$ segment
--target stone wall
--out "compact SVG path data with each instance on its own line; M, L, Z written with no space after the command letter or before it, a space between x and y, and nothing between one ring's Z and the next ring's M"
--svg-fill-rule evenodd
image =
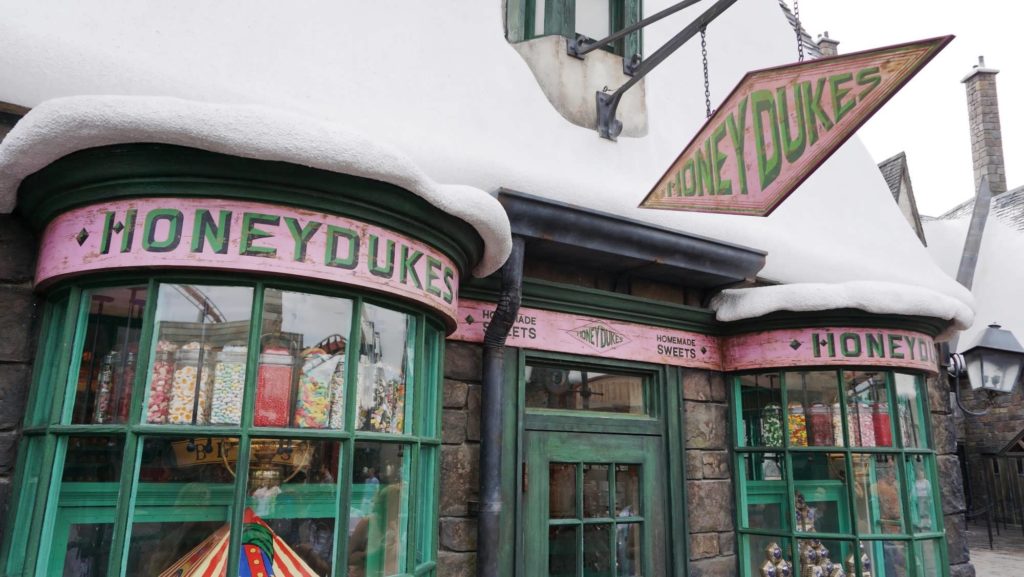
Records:
M477 540L477 505L479 501L479 458L481 382L482 376L482 346L460 342L448 341L446 345L443 396L443 407L439 522L438 577L469 577L475 575Z
M997 70L985 68L983 57L977 66L963 81L965 85L969 114L971 143L976 187L983 176L987 177L992 194L999 194L1007 190L996 85Z
M966 509L960 463L956 453L957 436L955 419L951 411L949 391L944 378L928 378L927 383L934 447L937 454L937 466L940 483L941 500L948 547L948 558L951 568L950 577L974 577L975 571L971 564L966 533Z
M705 371L686 370L683 377L688 522L690 543L690 577L733 577L736 573L736 546L734 529L735 509L731 470L728 395L723 374Z
M967 457L969 476L969 488L972 506L976 508L983 507L991 502L986 474L991 470L992 464L990 460L982 458L981 454L999 451L1012 441L1024 428L1024 385L1018 384L1011 393L991 396L987 393L970 391L961 378L963 386L961 390L962 401L966 408L977 411L982 410L987 411L984 415L976 416L965 414L959 419L960 425L959 439L963 442Z
M23 414L31 377L31 363L35 353L35 322L38 305L31 286L34 269L36 242L34 237L17 216L0 214L0 541L7 521L13 471Z

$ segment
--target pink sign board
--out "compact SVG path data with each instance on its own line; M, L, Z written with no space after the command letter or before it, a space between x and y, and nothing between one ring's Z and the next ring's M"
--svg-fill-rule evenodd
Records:
M640 207L662 209L767 216L854 133L874 113L943 48L953 39L948 36L747 73L643 200Z
M698 368L720 370L721 364L718 341L714 337L697 333L536 309L521 308L517 319L511 330L506 344L513 347ZM472 342L483 342L484 334L495 308L495 304L464 299L459 303L459 326L449 339Z
M722 345L723 369L727 371L739 371L752 369L809 366L871 366L914 369L934 374L937 370L934 340L927 335L911 331L855 328L815 328L767 331L728 337Z
M116 201L79 208L60 215L44 231L35 280L38 286L71 275L103 270L151 268L211 269L308 278L370 289L421 303L441 313L454 326L457 308L458 270L452 260L428 245L382 227L334 215L262 203L193 198L159 198Z

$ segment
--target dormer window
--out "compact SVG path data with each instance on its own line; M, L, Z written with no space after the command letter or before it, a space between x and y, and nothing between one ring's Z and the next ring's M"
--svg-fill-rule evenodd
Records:
M640 0L522 0L520 9L523 16L524 40L553 35L559 35L568 38L574 38L581 35L591 40L599 40L640 20ZM640 53L640 33L638 32L603 48L608 51L621 56L625 55L632 56Z

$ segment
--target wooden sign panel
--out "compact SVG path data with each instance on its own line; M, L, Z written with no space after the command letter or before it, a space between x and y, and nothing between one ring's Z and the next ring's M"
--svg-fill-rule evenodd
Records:
M767 216L954 37L937 38L747 73L639 205L643 208Z
M459 282L458 268L450 258L424 243L379 226L344 217L295 208L253 202L192 198L160 198L121 200L74 209L55 218L44 231L36 274L37 286L74 274L118 269L159 268L207 269L287 276L329 281L379 291L425 305L440 313L454 326Z

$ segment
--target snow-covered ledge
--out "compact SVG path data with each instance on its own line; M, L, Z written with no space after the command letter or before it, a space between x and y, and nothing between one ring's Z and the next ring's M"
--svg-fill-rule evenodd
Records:
M507 258L511 248L510 222L501 206L490 193L470 186L436 183L403 154L390 145L370 139L335 124L305 116L261 106L207 103L164 97L114 96L76 96L49 100L36 107L15 126L0 145L0 213L12 212L21 180L67 154L90 148L127 143L156 143L178 145L249 158L290 163L387 182L413 192L441 210L471 224L482 237L485 247L481 261L474 266L474 276L485 276L497 270Z
M974 311L967 303L927 288L896 283L872 281L858 281L832 284L818 283L805 283L724 290L713 298L710 305L719 321L728 322L755 318L779 311L807 312L841 309L857 309L871 313L929 317L949 321L950 325L936 340L946 340L957 331L970 327L974 319Z

